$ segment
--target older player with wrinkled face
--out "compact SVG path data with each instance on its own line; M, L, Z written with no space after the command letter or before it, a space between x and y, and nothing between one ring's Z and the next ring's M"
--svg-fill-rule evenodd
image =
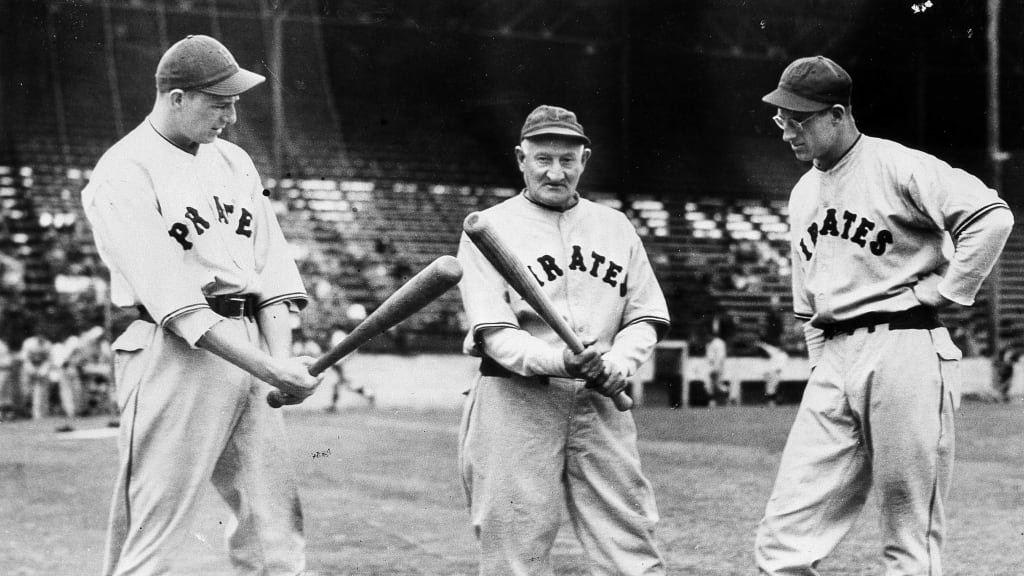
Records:
M519 169L523 173L527 197L538 203L564 210L575 205L580 200L576 189L592 151L580 141L568 138L546 137L525 139L515 149Z

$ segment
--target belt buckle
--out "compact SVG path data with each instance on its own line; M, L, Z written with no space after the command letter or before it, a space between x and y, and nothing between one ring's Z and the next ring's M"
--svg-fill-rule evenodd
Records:
M226 317L240 319L246 317L246 310L247 298L238 296L230 296L225 299L227 303L230 303L228 312L231 313Z

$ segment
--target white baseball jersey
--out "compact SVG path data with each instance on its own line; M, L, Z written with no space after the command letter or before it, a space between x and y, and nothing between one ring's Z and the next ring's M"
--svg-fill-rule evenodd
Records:
M505 370L496 370L486 361L467 396L460 428L460 466L472 522L481 541L480 574L521 573L551 574L550 553L563 508L567 510L597 574L664 574L664 564L653 540L653 527L659 518L652 488L641 469L633 414L616 410L611 400L568 376L563 359L564 342L503 279L464 233L458 254L465 273L459 285L470 328L464 345L468 354L483 355ZM637 232L622 213L584 199L564 212L534 203L521 194L483 212L509 250L523 262L581 340L596 339L606 367L628 376L646 359L669 322L666 304Z
M632 325L651 323L662 336L669 325L667 306L639 236L623 213L583 198L571 210L559 211L534 203L521 194L483 211L496 232L527 267L559 312L582 339L596 339L600 347L610 347L609 357L631 374L645 358L636 358L630 351L616 348L614 341L620 331ZM501 277L464 233L458 255L465 271L460 287L470 329L464 344L465 353L480 355L479 338L483 329L504 327L521 329L548 345L549 350L560 351L564 346L559 337ZM553 356L556 365L562 362L560 353Z
M92 224L98 250L111 272L111 297L114 304L123 308L142 304L161 326L187 313L207 308L206 295L257 294L259 308L287 300L303 305L308 297L250 156L237 146L222 139L200 146L195 156L165 140L147 120L103 155L82 194L85 212ZM194 321L177 327L186 340L193 343L216 321L208 315L192 315Z
M307 298L297 269L250 157L237 146L222 140L200 145L194 155L163 138L147 120L103 154L82 196L99 252L112 275L111 298L116 306L144 306L157 324L141 319L131 324L113 344L118 400L122 412L119 445L121 460L109 520L104 575L180 573L180 543L187 535L197 497L210 480L225 497L234 517L226 521L231 560L237 571L272 574L301 574L305 562L298 492L290 468L280 465L286 454L281 412L270 409L264 400L269 387L226 360L194 345L215 324L234 340L258 347L264 343L260 327L251 317L225 318L211 310L205 297L238 294L255 295L258 309L286 301L304 304Z
M804 320L812 369L756 539L755 556L759 570L766 575L817 574L816 567L848 533L874 486L881 509L880 529L886 574L940 574L946 500L952 478L955 437L955 413L960 399L959 351L915 294L915 286L933 284L944 298L970 306L984 278L992 269L1012 226L1012 215L1004 202L978 179L934 157L890 141L861 135L847 154L828 170L813 168L794 187L791 202L794 314ZM824 326L850 320L843 332L825 334ZM861 317L871 313L901 313L902 322L882 321L887 315Z
M934 157L891 141L862 135L852 149L829 171L811 169L800 180L793 191L789 205L792 233L794 314L817 325L846 320L871 312L899 312L920 305L911 288L921 279L935 272L945 276L938 287L942 295L962 305L971 305L982 282L994 265L1003 243L981 242L988 229L977 225L981 219L995 212L1013 218L1006 203L975 177ZM944 252L950 236L956 247L956 257L951 260Z

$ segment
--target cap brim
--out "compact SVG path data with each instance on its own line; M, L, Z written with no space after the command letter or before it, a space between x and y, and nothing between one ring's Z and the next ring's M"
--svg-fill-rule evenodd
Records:
M819 102L805 98L783 88L779 87L762 98L762 101L780 108L797 112L817 112L829 108L831 104Z
M237 72L226 79L207 87L201 88L200 91L210 94L220 96L232 96L240 94L258 85L266 80L265 76L240 68Z
M590 145L590 139L587 137L577 132L567 129L555 127L548 127L540 130L522 134L522 139L534 138L542 136L556 136L565 137L581 141L586 145Z

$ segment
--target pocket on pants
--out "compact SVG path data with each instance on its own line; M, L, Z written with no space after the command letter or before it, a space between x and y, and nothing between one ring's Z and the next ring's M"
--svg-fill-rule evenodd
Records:
M145 351L152 346L153 338L158 327L152 323L136 320L112 344L114 367L114 380L117 393L117 399L119 410L124 411L129 397L138 386L141 381L145 368Z
M929 331L938 358L944 393L948 393L954 410L958 409L960 405L962 389L960 366L959 362L962 357L962 353L952 341L946 328L936 328Z

